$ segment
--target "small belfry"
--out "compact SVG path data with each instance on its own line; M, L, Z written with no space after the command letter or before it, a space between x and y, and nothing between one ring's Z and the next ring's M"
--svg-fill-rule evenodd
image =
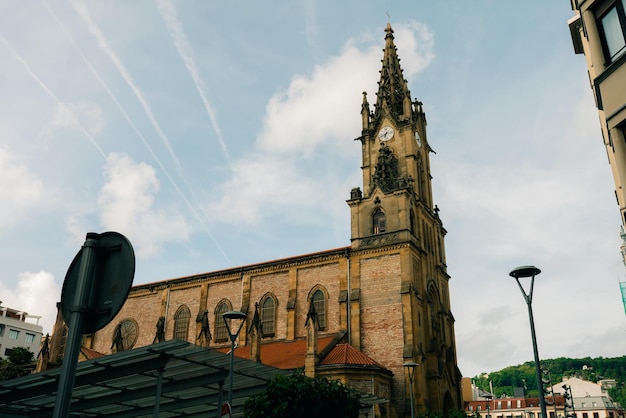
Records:
M364 238L383 233L395 232L394 238L406 240L410 238L407 234L417 235L417 219L426 216L436 216L432 203L429 154L431 150L426 139L426 119L421 101L413 100L402 70L394 41L393 30L388 22L386 29L385 45L375 107L372 112L365 91L361 108L362 122L362 133L358 139L362 145L363 192L360 188L353 188L349 202L352 213L352 235L353 249L370 242Z

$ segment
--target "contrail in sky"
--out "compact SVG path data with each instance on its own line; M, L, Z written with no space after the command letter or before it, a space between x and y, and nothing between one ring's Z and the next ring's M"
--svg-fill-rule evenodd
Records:
M173 40L177 51L184 62L193 80L211 121L219 143L226 158L229 158L228 150L223 138L222 132L217 119L215 111L205 94L206 86L200 74L195 61L193 51L179 20L174 5L168 0L157 0L157 7L160 14L166 25L168 32Z
M161 161L151 147L146 139L134 123L119 101L91 63L82 51L78 46L73 38L64 25L53 10L44 1L44 6L53 17L62 30L69 39L83 61L87 66L105 90L116 106L140 139L157 164L185 203L227 261L231 261L204 221L193 205L191 204ZM106 157L103 152L98 148L106 160Z
M90 133L79 123L71 109L64 104L31 69L27 62L19 55L2 34L0 34L0 43L4 44L11 52L14 56L24 67L30 77L34 79L36 83L40 85L45 92L51 97L65 110L71 118L73 123L83 132L92 143L103 158L106 160L106 156L102 149Z
M87 24L89 30L96 39L101 48L116 66L123 78L129 86L141 104L148 118L157 132L166 148L169 152L176 165L178 172L182 174L182 166L169 142L168 138L162 130L154 115L148 102L130 74L126 69L117 55L113 50L102 32L96 24L91 18L84 3L73 0L72 3L75 9L81 17Z

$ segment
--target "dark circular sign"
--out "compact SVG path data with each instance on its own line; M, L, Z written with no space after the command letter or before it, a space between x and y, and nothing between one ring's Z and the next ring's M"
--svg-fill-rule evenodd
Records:
M116 232L106 232L101 234L93 233L87 233L87 239L97 241L97 245L93 247L95 263L92 277L85 277L85 283L79 283L79 276L84 248L81 248L70 265L64 281L61 298L61 311L67 325L72 312L79 311L84 313L83 333L93 333L99 330L109 323L119 312L129 294L135 271L135 256L132 246L126 237ZM76 294L86 292L89 298L85 306L74 306ZM85 289L78 289L83 285L88 287Z

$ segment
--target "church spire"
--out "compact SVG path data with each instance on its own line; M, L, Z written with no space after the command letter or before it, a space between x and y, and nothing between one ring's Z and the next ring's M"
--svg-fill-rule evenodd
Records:
M403 76L403 72L400 65L400 60L397 55L397 49L394 43L394 32L389 22L387 23L385 40L386 42L382 64L381 75L378 89L376 106L374 115L376 119L380 117L386 109L397 121L405 120L410 117L411 107L411 96L407 82Z

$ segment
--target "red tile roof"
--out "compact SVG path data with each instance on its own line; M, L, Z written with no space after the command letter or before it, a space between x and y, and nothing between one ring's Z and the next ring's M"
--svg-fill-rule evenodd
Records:
M294 369L304 367L306 352L306 339L291 341L279 341L267 343L261 345L261 363L282 369ZM320 365L341 365L374 366L384 369L386 368L368 356L348 344L337 344L333 346L329 346L335 340L335 336L319 337L318 344L318 351L320 353L326 349L328 352L320 362ZM250 359L251 353L251 347L247 346L235 348L235 356L247 359ZM221 348L217 350L224 353L229 352L229 348Z
M86 359L93 359L105 356L105 354L99 352L92 349L86 348L88 347L81 346L80 350Z
M348 365L371 366L377 366L383 368L384 367L360 351L348 344L344 343L342 344L338 344L321 360L320 365Z
M291 341L279 341L267 343L261 345L261 363L282 369L294 369L304 367L306 352L306 339ZM249 345L242 347L235 348L235 356L247 359L250 359L251 351L251 347ZM335 336L331 336L318 338L318 349L322 351L328 344L332 342ZM224 352L229 352L230 348L221 348L217 351Z

